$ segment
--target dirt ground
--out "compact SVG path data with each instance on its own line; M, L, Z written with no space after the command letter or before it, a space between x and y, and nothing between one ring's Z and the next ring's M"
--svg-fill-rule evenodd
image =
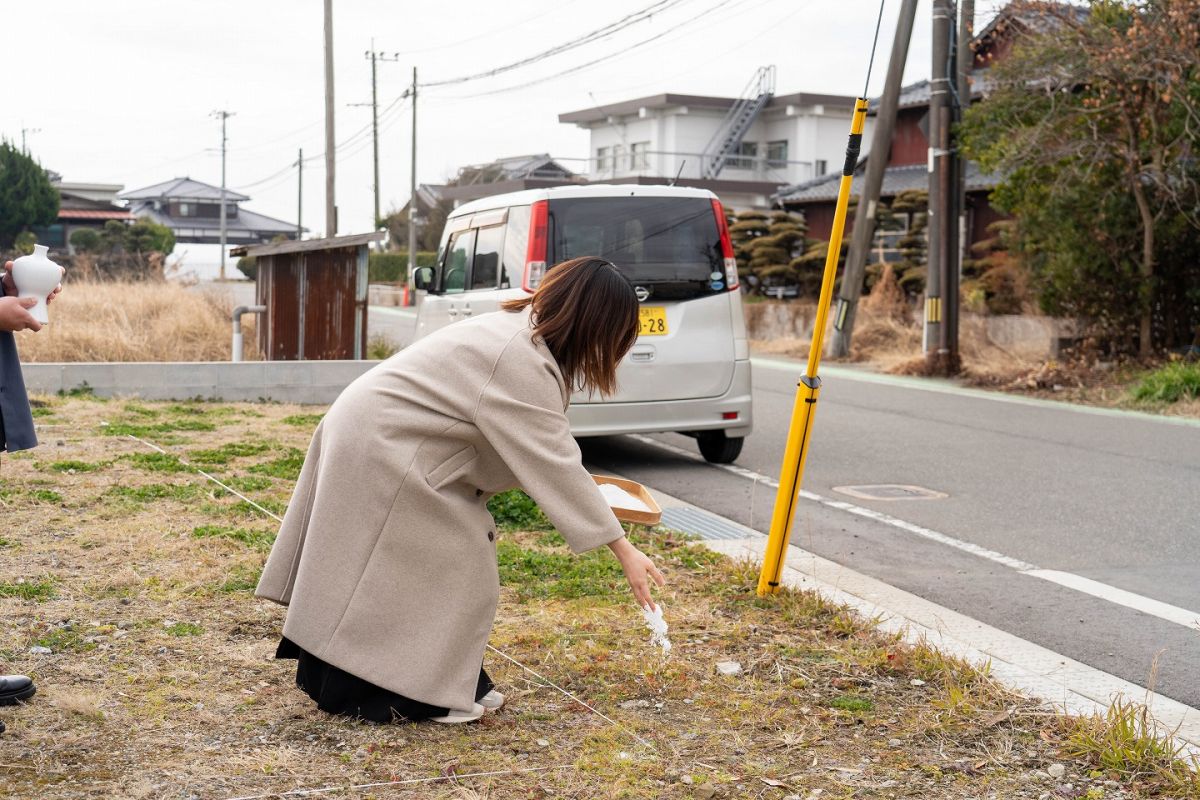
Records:
M320 409L270 405L104 401L82 396L38 400L41 447L5 459L0 474L0 671L31 674L40 690L28 705L0 710L9 731L0 737L0 796L19 798L145 797L168 798L277 797L303 789L329 789L308 797L465 798L1065 798L1200 797L1200 790L1178 771L1133 769L1088 750L1084 727L1001 688L980 669L880 634L868 622L807 592L756 599L754 570L704 550L669 531L634 530L631 535L661 563L670 583L660 594L674 647L668 658L652 647L615 562L605 551L574 558L535 510L517 499L498 507L502 600L491 644L544 677L546 681L493 653L485 663L509 702L475 725L373 724L323 714L294 685L294 662L273 659L284 610L250 595L277 527L274 521L193 473L177 456L199 465L277 514L283 511ZM611 719L607 721L546 683L551 680ZM167 448L165 457L128 437L132 434ZM740 667L724 676L716 665L730 660Z

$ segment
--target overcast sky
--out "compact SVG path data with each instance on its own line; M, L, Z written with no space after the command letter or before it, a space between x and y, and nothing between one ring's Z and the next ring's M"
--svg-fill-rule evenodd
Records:
M324 229L322 4L320 0L136 0L113 4L82 0L2 1L6 36L0 79L0 135L19 144L23 127L31 154L69 181L122 183L128 190L186 175L215 184L220 183L219 124L209 113L229 109L228 185L252 197L247 208L291 221L296 219L296 150L317 158L305 164L303 223L317 233ZM853 95L861 90L878 6L874 0L669 0L665 11L605 39L495 77L422 90L418 113L419 181L440 183L461 166L513 155L547 152L582 171L588 152L587 132L557 121L558 113L664 92L736 96L760 65L777 65L777 93L804 91ZM408 201L411 110L398 100L417 66L422 83L469 75L531 56L643 9L654 0L537 0L405 2L394 0L334 0L335 75L338 155L336 179L341 234L371 230L373 206L369 108L349 106L370 101L369 48L398 54L398 61L378 65L381 124L382 206L385 212ZM922 0L905 81L923 80L930 73L929 1ZM900 0L887 0L870 94L881 88ZM986 23L1003 2L978 0L977 28ZM563 76L565 70L607 56L597 65ZM533 86L505 92L495 91L536 81Z

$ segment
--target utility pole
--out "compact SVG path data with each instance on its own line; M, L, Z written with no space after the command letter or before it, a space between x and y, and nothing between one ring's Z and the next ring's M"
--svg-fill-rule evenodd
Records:
M410 198L408 218L408 275L413 277L416 267L416 226L417 204L417 69L414 65L411 90L412 110L412 118L410 192Z
M325 230L327 238L337 234L337 213L335 199L335 146L333 44L333 29L332 0L324 0L324 68L325 90L325 173L326 195L326 215Z
M35 128L28 128L22 127L21 132L21 151L23 154L28 155L27 142L27 134L41 133L41 129Z
M912 31L916 14L917 0L903 0L900 11L883 92L875 121L872 143L868 155L866 173L856 212L850 248L841 284L830 347L830 356L843 358L849 354L857 305L861 295L866 263L875 229L877 207L885 170L888 162L891 140L897 114L898 100Z
M373 39L371 39L371 49L363 55L371 61L371 97L372 121L374 165L374 213L373 228L377 228L381 217L380 196L381 198L380 175L378 111L377 86L377 62L399 62L399 53L390 54L375 51ZM364 104L352 104L358 106Z
M952 255L948 247L951 234L950 227L956 226L957 220L949 218L950 198L949 130L951 119L950 75L952 71L950 41L955 19L952 0L932 0L932 60L929 123L929 175L928 230L929 238L923 347L928 367L934 374L946 374L949 354L945 342L943 305L946 267Z
M298 203L297 220L296 241L302 240L303 235L302 216L303 204L302 200L303 196L303 150L299 147L298 152L297 166L298 168Z
M226 110L212 111L212 116L219 118L221 122L221 178L219 220L220 256L219 279L223 282L226 278L227 234L226 187L226 153L227 147L226 124L227 119L235 114Z
M954 202L948 223L953 227L952 255L946 269L944 337L947 354L947 370L952 374L959 372L961 365L959 340L960 300L960 284L962 263L970 238L966 225L967 218L966 199L966 162L961 153L956 136L953 143L953 192ZM964 110L970 106L970 91L969 78L973 63L973 54L970 45L973 38L974 20L974 0L959 0L959 23L955 46L955 98L953 118L956 123L961 121Z

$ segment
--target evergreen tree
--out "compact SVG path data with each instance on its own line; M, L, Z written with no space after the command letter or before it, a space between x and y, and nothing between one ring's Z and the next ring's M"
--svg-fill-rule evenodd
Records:
M20 151L6 140L0 140L0 250L11 249L18 234L33 227L53 224L57 218L59 207L59 195L51 183L45 170L33 159Z

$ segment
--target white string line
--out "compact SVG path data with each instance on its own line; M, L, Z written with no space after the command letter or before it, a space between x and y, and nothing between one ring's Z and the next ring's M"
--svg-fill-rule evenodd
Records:
M560 765L551 767L540 767L472 773L460 775L453 774L429 778L399 780L364 784L331 786L309 789L302 789L253 795L247 795L228 798L228 800L264 800L271 798L290 796L303 796L338 791L359 790L404 785L421 784L470 778L507 775L568 769L572 769L575 765Z
M173 456L182 464L190 468L228 492L234 495L258 510L282 524L283 518L270 511L224 483L212 475L183 459L168 452L159 446L131 434L126 434L131 438L162 454Z
M653 750L655 745L640 736L631 729L612 719L566 690L560 687L531 668L512 658L490 644L486 644L488 649L520 667L571 699L583 706L593 713L632 736L636 741Z
M534 670L487 643L488 649L533 675L598 716L627 733L644 746L654 749L654 745L640 736L631 729L612 719ZM210 474L177 456L174 456L183 464L191 468L201 475L265 514L282 523L282 518L261 506L225 484ZM172 455L159 446L131 434L126 434L131 438L165 455ZM261 797L269 797L275 795L264 795Z

